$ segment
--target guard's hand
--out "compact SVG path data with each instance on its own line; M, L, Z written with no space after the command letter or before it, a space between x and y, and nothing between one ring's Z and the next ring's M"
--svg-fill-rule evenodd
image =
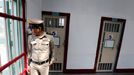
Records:
M28 65L27 72L29 75L30 71L31 67L29 66Z
M49 66L53 64L54 63L50 61L49 64Z
M51 61L49 61L49 65L52 65L54 63L54 59L51 59Z

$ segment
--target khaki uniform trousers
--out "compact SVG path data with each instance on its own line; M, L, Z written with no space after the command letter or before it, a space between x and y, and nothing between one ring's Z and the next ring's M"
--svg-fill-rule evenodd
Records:
M39 65L35 63L31 62L30 65L31 69L30 67L30 75L48 75L49 73L49 62Z

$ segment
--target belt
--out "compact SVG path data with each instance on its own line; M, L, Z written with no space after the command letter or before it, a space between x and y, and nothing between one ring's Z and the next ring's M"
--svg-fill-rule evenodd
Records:
M36 64L41 65L48 62L50 60L48 59L46 60L41 62L37 62L32 60L32 62Z

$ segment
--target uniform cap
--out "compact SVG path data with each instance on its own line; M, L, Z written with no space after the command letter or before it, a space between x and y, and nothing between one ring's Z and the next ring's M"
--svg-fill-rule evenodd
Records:
M42 24L44 21L40 19L29 19L26 21L30 24Z
M41 27L42 31L44 29L43 24L44 21L40 19L29 19L28 18L27 23L29 23L29 27L32 31L32 29L37 29Z

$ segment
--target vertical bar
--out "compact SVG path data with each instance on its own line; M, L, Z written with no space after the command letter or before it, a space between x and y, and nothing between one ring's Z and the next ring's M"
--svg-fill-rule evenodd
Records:
M52 17L51 16L52 26L50 27L54 27L54 18Z
M58 70L61 70L61 63L59 63L58 68Z
M58 28L59 24L59 18L57 18L57 23L56 25Z
M108 65L107 69L109 70L109 64L111 63L108 63Z
M108 70L108 64L110 63L106 63L106 70Z
M104 27L104 31L106 31L106 28L107 24L105 22Z
M117 31L117 24L115 24L115 28L114 31L117 32L116 29Z
M52 64L52 70L54 70L54 66L55 64L56 63Z
M48 18L48 27L51 27L51 18Z
M47 17L43 17L45 18L45 30L47 33L47 29L49 22L49 21Z
M110 30L111 28L110 32L112 32L112 28L114 24L115 23L111 23L111 27Z
M109 69L113 68L112 67L112 63L110 63L110 68Z
M114 24L114 32L116 32L116 24Z
M58 63L56 63L55 68L55 70L58 70Z
M64 28L65 24L65 18L62 18L62 20L60 28Z
M102 63L102 69L100 70L104 70L104 63Z
M25 38L25 20L26 22L25 17L25 0L22 0L22 10L23 14L22 12L23 16L23 40L24 40L23 43L24 56L24 69L27 69L27 63L26 50L26 44L25 46L26 42L26 39L24 39ZM26 74L27 73L23 74L26 75Z
M63 70L60 68L62 67L62 63L60 63L59 70Z
M60 63L58 63L58 70L60 70Z
M48 19L49 18L45 17L45 29L48 25Z
M107 24L107 29L106 27L107 31L108 33L109 23L107 23Z
M53 18L53 27L56 27L56 18Z
M105 70L106 63L103 63L103 70Z
M109 23L108 30L110 32L111 23Z
M118 25L117 28L117 32L119 32L119 30L120 24L116 24Z
M114 24L113 22L111 29L111 32L113 32L113 28Z
M57 18L55 18L55 28L57 25Z
M106 31L108 31L108 25L110 24L106 23Z
M112 28L111 32L113 32L114 27L114 23L112 24Z
M109 30L110 33L111 31L111 29L112 23L110 23Z

